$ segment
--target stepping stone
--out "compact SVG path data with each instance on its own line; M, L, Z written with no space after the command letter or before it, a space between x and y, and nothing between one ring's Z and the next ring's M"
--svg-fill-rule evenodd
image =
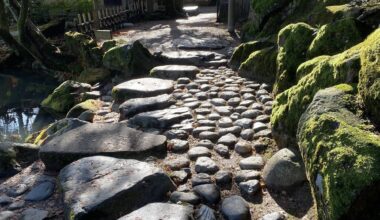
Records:
M228 134L227 134L223 136L219 139L217 143L220 144L227 145L225 146L232 147L237 143L238 139L236 136L230 133Z
M175 41L173 43L178 45L178 49L185 50L217 50L222 49L226 46L224 42L218 38L214 37L210 37L202 38L197 37L185 36L185 38L181 38L177 40L173 40Z
M193 176L191 180L192 184L193 187L199 185L206 184L210 184L212 182L211 179L210 175L205 173L201 173L193 175Z
M159 96L144 98L139 98L127 100L127 101L120 105L119 109L120 115L120 121L123 120L127 119L139 113L148 111L164 109L176 103L176 101L173 97L172 95L164 94Z
M232 180L232 176L233 176L231 172L229 171L219 170L221 171L218 171L215 175L215 179L216 183L220 186L223 186L231 184Z
M201 184L203 185L198 185L194 187L193 188L194 192L199 196L201 197L202 201L204 201L205 204L209 205L213 205L217 204L220 200L220 191L218 187L216 185L212 184Z
M211 158L207 157L198 157L195 164L195 171L198 173L204 173L213 174L219 170L219 168L215 162Z
M242 170L237 172L235 178L235 182L239 183L242 182L255 179L259 179L260 177L260 172L255 170Z
M165 136L146 133L130 128L124 123L105 124L95 123L86 124L54 137L41 147L39 154L41 159L48 170L59 170L69 163L84 157L99 155L111 155L115 157L126 158L133 158L137 157L142 158L153 155L166 153L166 143L167 139Z
M242 194L243 195L249 197L253 196L260 188L260 186L259 181L255 179L256 180L249 180L245 182L240 182L239 185L240 190Z
M179 170L183 168L186 168L190 166L190 160L185 157L177 157L179 158L171 159L166 159L164 162L164 166L168 167L171 170Z
M113 87L112 92L113 97L117 103L121 103L127 99L136 98L150 97L172 92L174 89L174 81L155 78L139 78L141 79L136 79L125 82Z
M65 218L70 219L90 219L97 218L116 219L124 214L128 213L146 204L164 200L168 192L172 191L176 188L171 180L161 169L156 167L151 164L134 160L119 159L101 156L94 156L81 159L70 164L60 171L59 177L61 188L63 191L65 211ZM154 211L150 209L150 215Z
M252 157L245 158L241 160L239 164L241 169L244 170L258 170L262 169L264 165L264 161L262 157L260 156L250 156Z
M202 204L199 209L198 208L195 212L195 219L200 220L216 220L215 214L213 209L212 209L207 206Z
M196 205L200 203L200 199L195 193L191 192L181 192L175 191L177 192L173 192L170 197L170 201L174 203L182 202L191 204Z
M183 108L178 108L159 110L148 112L141 113L136 115L128 121L128 125L132 127L136 126L142 128L150 128L165 129L186 119L191 119L192 117L191 111L190 109L186 107L181 107Z
M49 181L45 181L32 188L31 191L27 194L26 195L25 200L28 201L40 201L48 199L53 193L55 189L55 182Z
M163 66L158 66L153 68L150 72L150 76L155 77L157 77L163 79L167 79L176 80L180 78L186 77L191 79L195 78L196 74L200 72L200 71L196 66L180 65L165 65Z
M22 212L22 220L42 220L48 217L49 212L47 211L33 208L29 208Z
M151 203L129 214L118 219L119 220L139 220L137 219L146 220L160 220L158 219L167 220L188 220L192 219L193 208L190 206L181 205L165 203Z
M211 153L209 149L205 147L194 147L192 148L188 151L188 155L191 160L195 160L199 157L210 157L211 155Z
M251 218L250 211L249 207L247 203L242 197L235 195L234 195L223 200L221 208L221 211L223 215L226 220L250 220Z

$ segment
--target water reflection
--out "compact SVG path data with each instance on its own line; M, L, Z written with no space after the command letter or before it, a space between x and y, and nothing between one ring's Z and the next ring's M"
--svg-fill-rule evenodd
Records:
M0 136L5 140L19 137L23 140L29 133L33 131L32 127L34 120L35 122L36 117L39 112L39 108L31 108L29 109L12 109L8 110L4 115L0 115Z

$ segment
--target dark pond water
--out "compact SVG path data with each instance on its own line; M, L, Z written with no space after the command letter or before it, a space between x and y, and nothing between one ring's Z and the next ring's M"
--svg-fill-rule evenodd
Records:
M49 76L27 70L13 69L8 69L6 70L0 70L0 140L13 140L22 139L32 132L38 130L55 119L39 108L39 104L58 84L54 78Z

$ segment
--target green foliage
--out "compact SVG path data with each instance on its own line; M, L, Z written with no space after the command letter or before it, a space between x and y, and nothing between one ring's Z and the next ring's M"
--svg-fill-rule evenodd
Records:
M363 39L363 35L359 29L357 22L353 19L349 18L350 19L344 19L322 26L319 30L315 38L311 44L308 50L308 57L311 58L322 55L333 55L343 51L362 41Z
M297 83L296 77L296 73L298 66L306 60L306 52L308 48L314 37L313 35L315 30L309 25L305 23L298 23L294 24L291 24L282 29L279 33L277 43L279 48L279 52L277 58L277 72L276 81L273 92L276 94L284 91L295 84Z

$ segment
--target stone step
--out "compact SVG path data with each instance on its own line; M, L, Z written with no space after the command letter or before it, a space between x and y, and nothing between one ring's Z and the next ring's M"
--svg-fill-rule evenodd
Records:
M59 178L61 188L63 192L65 211L64 215L66 219L75 219L79 220L84 219L116 219L137 209L149 203L163 201L166 197L167 193L176 189L175 185L165 173L160 169L151 164L134 160L118 159L110 157L100 156L94 156L81 159L70 164L60 171Z
M115 123L111 124L99 123L87 124L54 137L42 146L40 152L40 157L48 170L58 170L70 163L81 158L91 156L97 155L112 156L120 158L142 158L153 155L166 153L166 142L167 140L165 136L146 133L127 127L127 123Z
M163 66L158 66L153 68L150 72L150 76L165 79L177 80L179 78L186 77L192 79L196 77L196 76L200 71L197 66L183 65L165 65Z
M120 104L126 100L134 98L138 98L149 97L155 96L172 92L174 89L174 81L155 78L151 78L147 77L148 78L143 78L131 80L125 82L113 87L112 91L112 95L115 101Z

